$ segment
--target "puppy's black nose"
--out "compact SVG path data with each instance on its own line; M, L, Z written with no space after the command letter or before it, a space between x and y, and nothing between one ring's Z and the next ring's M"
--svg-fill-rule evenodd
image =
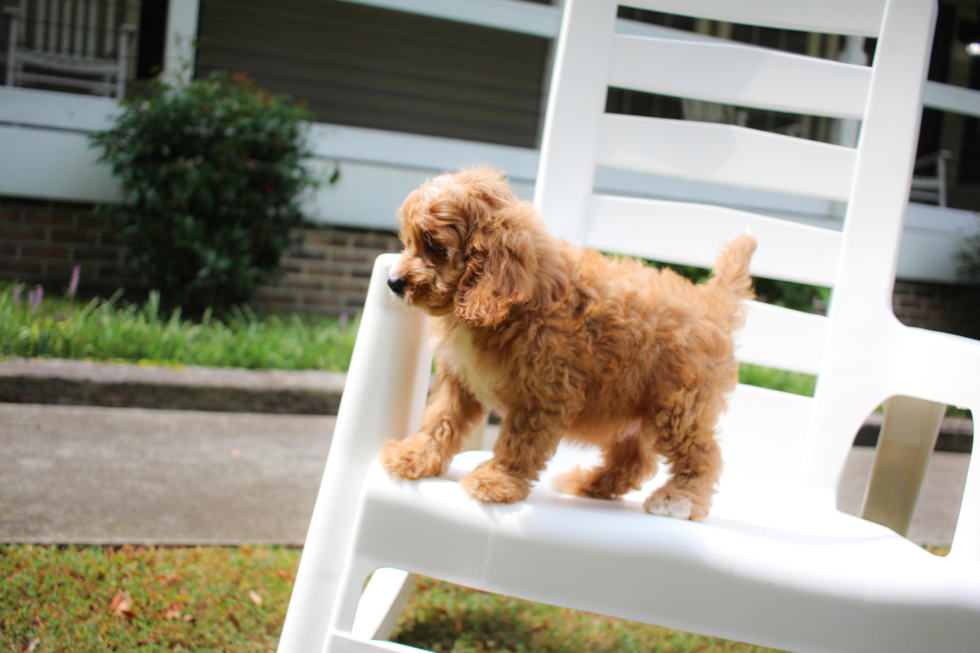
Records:
M396 294L400 296L403 294L406 284L405 279L397 277L390 277L387 282L390 289Z

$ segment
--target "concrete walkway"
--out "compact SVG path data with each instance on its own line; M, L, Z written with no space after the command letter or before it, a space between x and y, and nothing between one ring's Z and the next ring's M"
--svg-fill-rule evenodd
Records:
M335 419L331 417L17 404L0 404L0 542L160 543L173 544L263 542L299 544L304 538L323 470ZM938 452L933 456L909 537L918 543L947 544L951 541L970 454ZM841 487L839 508L853 514L858 513L874 451L857 446L850 455Z
M0 404L0 541L171 544L265 542L299 544L304 539L329 448L335 418L329 417L15 404Z

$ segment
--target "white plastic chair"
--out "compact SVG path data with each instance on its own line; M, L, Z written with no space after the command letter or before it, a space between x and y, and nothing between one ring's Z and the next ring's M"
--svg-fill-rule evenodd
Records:
M525 502L507 506L481 505L466 498L456 481L490 453L463 452L443 478L412 482L390 480L374 460L383 441L412 433L423 407L430 362L424 343L425 318L391 300L385 281L395 255L378 258L327 465L278 651L407 651L408 647L369 638L391 616L405 573L376 573L357 608L364 580L379 567L409 570L484 590L772 647L798 651L977 651L980 640L980 462L971 465L951 553L937 558L886 527L836 511L835 487L854 436L866 416L888 399L893 424L880 438L871 491L887 505L890 487L914 486L935 438L933 426L945 403L980 409L980 344L966 339L902 326L891 312L891 294L909 186L936 5L925 0L632 0L642 8L732 22L878 38L873 69L749 47L615 36L616 0L566 0L536 190L536 203L554 232L581 245L679 263L708 266L721 243L751 226L760 243L752 265L756 275L835 287L828 318L753 303L738 351L743 362L820 375L813 399L739 385L721 427L726 467L713 511L702 524L646 515L638 492L616 503L563 496L549 489L547 476L588 454L562 449ZM842 234L717 207L593 195L597 165L849 202ZM725 125L602 114L608 85L711 101L864 121L857 150Z
M121 98L125 95L129 50L138 28L131 24L117 24L125 9L114 2L97 2L93 0L40 0L32 2L21 0L19 7L3 7L3 13L10 16L6 74L6 86L21 86L37 84L76 88L96 94Z

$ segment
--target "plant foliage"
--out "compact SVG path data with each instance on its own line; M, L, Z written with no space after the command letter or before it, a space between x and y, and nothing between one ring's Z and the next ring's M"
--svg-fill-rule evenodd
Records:
M963 247L958 254L958 277L968 285L962 297L968 319L973 325L973 332L961 334L975 338L980 338L980 233L967 238Z
M166 302L197 308L207 305L220 309L249 300L255 288L270 276L288 242L289 230L302 222L301 195L317 183L302 163L312 155L307 146L306 131L311 114L302 106L258 88L244 75L218 74L172 87L159 80L151 81L137 97L126 99L113 127L92 137L93 144L102 150L100 161L109 163L124 192L124 202L101 207L101 212L115 224L131 260L164 295Z
M121 290L107 300L95 298L85 304L70 298L48 297L31 303L16 296L14 288L0 284L0 357L11 356L79 359L164 365L194 365L259 369L320 370L347 371L357 331L356 322L348 326L334 318L293 315L286 317L274 315L258 318L247 305L240 309L235 305L221 320L212 318L211 309L205 309L202 318L196 321L184 320L178 308L165 317L161 313L159 293L153 291L145 305L120 305Z
M980 285L980 235L975 235L966 239L965 245L958 254L958 268L959 276L965 281L972 284Z

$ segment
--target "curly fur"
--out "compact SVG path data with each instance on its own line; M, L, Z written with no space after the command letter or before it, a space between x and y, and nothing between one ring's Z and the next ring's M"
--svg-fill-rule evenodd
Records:
M654 477L661 456L670 464L671 478L647 499L645 509L656 514L700 520L707 516L722 466L715 427L738 380L732 333L744 322L743 300L753 298L748 267L756 240L747 233L724 246L708 283L695 286L669 269L657 270L631 259L615 259L571 245L550 235L531 205L516 199L498 171L482 167L438 176L410 194L399 211L404 251L391 276L404 280L403 301L432 315L430 330L435 344L436 380L418 434L386 444L379 457L389 475L412 479L443 474L468 435L491 407L504 416L493 458L462 479L463 490L480 501L510 503L524 499L561 439L600 446L605 456L598 468L568 472L557 479L556 488L565 493L605 499L616 499Z

